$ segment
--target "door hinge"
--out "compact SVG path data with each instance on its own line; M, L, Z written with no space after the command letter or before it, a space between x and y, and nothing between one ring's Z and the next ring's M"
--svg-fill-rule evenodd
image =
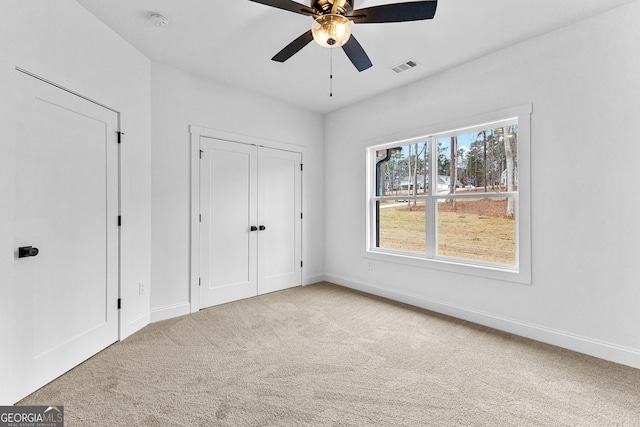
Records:
M300 217L301 217L302 220L303 218L303 214L302 212Z
M199 153L199 158L202 159L203 150L200 150Z
M117 303L117 308L120 309L121 309L121 298L118 298Z
M201 286L201 278L199 278L198 281L199 282L198 285Z
M202 216L203 215L199 214L199 222L202 222Z
M118 216L118 226L120 227L122 225L122 221L121 216Z
M303 164L300 164L301 167L301 171L303 171Z
M301 261L301 267L303 267L303 261Z
M118 135L117 139L117 143L120 144L121 144L122 140L122 135L124 135L124 132L122 132L118 131L117 134Z

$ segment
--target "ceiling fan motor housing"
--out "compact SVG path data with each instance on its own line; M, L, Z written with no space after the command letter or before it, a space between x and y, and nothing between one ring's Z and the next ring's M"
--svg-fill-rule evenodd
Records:
M353 9L352 4L354 0L311 0L311 7L316 10L321 14L327 14L332 13L333 6L336 5L337 9L334 13L342 15L345 15Z

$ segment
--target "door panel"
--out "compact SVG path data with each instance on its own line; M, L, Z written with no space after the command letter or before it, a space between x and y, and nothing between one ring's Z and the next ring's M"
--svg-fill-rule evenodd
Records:
M258 241L259 265L258 290L260 294L284 289L301 284L301 185L301 153L270 149L261 147L259 151L259 198L258 207L259 223L265 226L265 230L260 232Z
M118 237L117 224L118 206L117 113L24 74L20 79L24 86L25 101L22 106L21 139L16 145L16 162L20 175L16 181L16 212L15 247L32 246L39 248L38 256L30 258L16 258L16 286L23 287L18 302L21 306L19 326L22 339L19 349L19 370L27 380L21 385L26 393L33 391L118 340Z
M202 137L200 141L201 158L200 163L200 308L207 307L295 286L301 285L301 173L300 168L301 154Z
M256 256L257 232L251 230L251 226L257 224L255 209L257 198L257 147L232 143L210 138L202 138L201 145L202 155L200 163L200 175L201 237L200 241L201 273L200 302L202 308L257 295L257 275Z

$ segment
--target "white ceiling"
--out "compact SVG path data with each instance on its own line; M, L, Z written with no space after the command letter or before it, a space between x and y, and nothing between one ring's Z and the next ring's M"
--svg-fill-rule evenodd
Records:
M163 63L293 104L309 110L324 113L423 78L490 53L598 14L635 0L440 0L434 20L400 23L354 25L352 31L371 59L373 67L360 73L355 69L341 49L331 51L312 42L285 63L274 62L269 59L290 42L310 28L312 18L244 0L76 0L83 6L153 61ZM161 13L170 20L170 26L163 28L154 27L147 18L152 13ZM420 66L398 74L392 71L390 67L414 58ZM382 4L399 2L397 0L356 0L355 9ZM329 97L329 66L333 53L333 97Z

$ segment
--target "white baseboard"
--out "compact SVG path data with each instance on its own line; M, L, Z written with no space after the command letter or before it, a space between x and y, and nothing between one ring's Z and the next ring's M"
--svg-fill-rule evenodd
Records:
M411 305L510 333L537 341L553 345L606 360L640 369L640 350L622 346L566 332L483 312L422 297L417 295L389 289L342 277L328 274L324 276L324 280L346 287Z
M183 303L175 304L156 308L151 310L151 316L150 320L152 324L153 323L164 320L188 314L190 314L190 305L187 301Z
M143 328L149 324L151 320L151 312L145 312L130 321L121 329L120 334L120 340L122 340Z
M313 274L305 276L303 283L303 286L313 284L324 281L325 279L325 274L323 273L315 273L317 274Z

